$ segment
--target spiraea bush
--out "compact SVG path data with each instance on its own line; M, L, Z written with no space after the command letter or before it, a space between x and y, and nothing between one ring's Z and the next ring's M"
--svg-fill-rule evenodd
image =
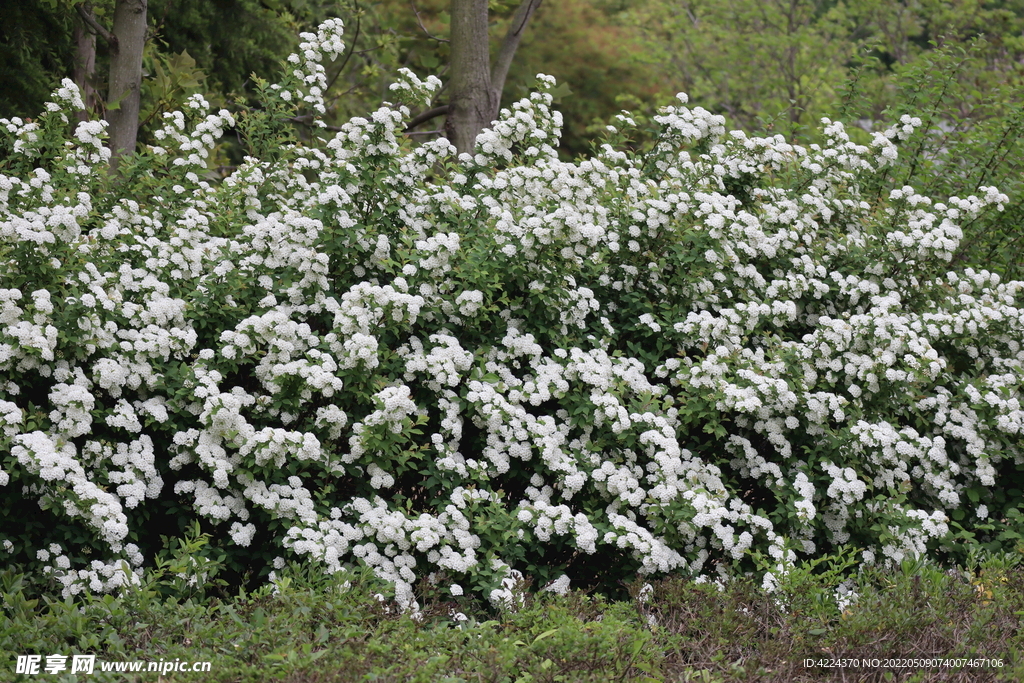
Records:
M341 24L330 22L306 35L283 83L262 88L264 108L242 114L211 113L201 96L166 118L159 141L108 173L103 122L69 123L82 102L68 81L37 121L2 121L0 193L0 471L1 551L66 595L125 589L163 552L165 540L200 522L211 540L193 570L215 555L238 575L263 576L290 561L313 562L332 574L363 565L394 585L398 603L415 610L417 581L429 580L442 590L513 605L524 580L556 592L574 586L614 589L623 580L669 572L707 578L760 566L770 589L795 561L851 546L859 562L881 565L919 556L941 557L963 539L999 544L1016 539L1022 475L1024 284L981 270L949 270L964 221L999 210L1008 197L986 186L976 196L928 198L905 186L865 199L920 122L909 114L862 146L851 142L841 123L824 120L825 144L806 147L727 131L722 118L680 102L661 111L654 147L630 151L635 122L624 113L592 158L568 163L555 154L561 119L551 108L551 78L540 77L537 93L512 105L461 159L445 139L414 146L401 134L404 119L441 84L404 71L391 89L395 102L307 144L290 139L287 118L323 112L324 59L341 51ZM229 128L249 143L252 155L222 182L207 174L206 159Z

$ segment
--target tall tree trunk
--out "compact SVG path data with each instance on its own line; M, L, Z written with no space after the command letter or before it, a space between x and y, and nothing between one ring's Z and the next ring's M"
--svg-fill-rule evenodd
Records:
M83 20L79 19L75 23L74 33L75 49L73 79L80 91L85 107L78 115L79 120L83 121L88 120L90 113L94 109L96 101L96 92L92 84L95 71L96 45L96 35L89 31Z
M452 0L450 15L451 76L449 87L451 93L446 124L446 135L460 153L467 152L472 153L475 140L480 131L492 121L498 106L491 87L488 24L488 0Z
M113 35L115 39L111 46L109 88L107 98L108 103L119 102L117 109L108 109L106 117L109 124L109 140L112 153L111 166L116 168L119 157L133 154L135 150L140 110L140 94L142 71L142 59L147 26L147 0L116 0L113 21Z
M488 24L488 0L451 0L450 13L451 78L448 86L451 94L447 109L446 134L460 154L464 152L472 153L475 141L480 132L497 118L504 83L513 57L529 20L543 0L524 0L514 14L510 27L499 50L492 73L490 64Z

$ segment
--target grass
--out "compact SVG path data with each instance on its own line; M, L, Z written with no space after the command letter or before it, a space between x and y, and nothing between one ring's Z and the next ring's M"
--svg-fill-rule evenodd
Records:
M1007 555L972 568L947 571L922 562L908 562L895 571L865 570L855 576L857 601L841 612L835 601L835 577L810 565L799 566L771 596L750 579L737 579L720 586L672 578L630 586L631 600L612 602L577 590L566 595L528 594L519 610L496 612L466 598L453 598L426 584L421 586L421 613L416 620L374 594L382 588L371 576L350 574L347 580L294 573L274 586L231 596L161 594L168 584L154 580L144 589L120 597L100 596L64 601L30 599L26 582L9 571L0 575L4 618L0 619L0 648L10 659L0 665L0 680L16 680L14 655L95 653L100 661L211 661L208 673L102 673L86 676L40 674L19 680L72 681L282 681L294 683L486 681L490 682L581 681L1024 681L1024 568ZM985 658L1001 660L1002 666L884 666L889 659ZM804 665L806 659L880 660L876 665L829 667Z

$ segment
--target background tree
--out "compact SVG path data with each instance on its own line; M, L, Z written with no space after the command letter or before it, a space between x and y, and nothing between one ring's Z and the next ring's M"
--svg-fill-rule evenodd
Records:
M388 99L390 83L398 67L410 67L420 75L436 74L449 84L406 133L419 140L465 128L467 141L492 120L499 106L519 97L541 71L557 77L556 104L565 117L561 150L566 157L586 153L596 132L620 109L651 110L680 90L690 93L692 103L728 116L731 124L752 132L773 119L775 132L800 133L812 130L817 118L842 106L840 86L861 62L857 116L868 125L906 94L895 83L938 46L966 45L983 37L957 76L963 92L989 92L1003 83L1020 83L1024 49L1024 0L921 0L917 2L802 0L562 0L554 4L513 0L459 0L459 16L476 16L475 43L460 53L452 40L463 24L453 21L451 0L148 0L149 35L143 54L139 141L151 144L150 132L162 112L174 109L192 92L201 92L216 106L256 107L253 72L275 77L276 64L294 47L297 34L332 16L345 20L347 53L328 66L327 124L337 126ZM111 62L102 38L91 60L93 37L74 8L76 0L25 0L11 5L0 28L0 116L30 115L40 110L54 84L73 74L94 110L103 115ZM105 27L112 27L114 0L93 0L93 14ZM217 152L226 168L240 160L243 149L229 138ZM965 102L954 108L962 120L980 116L980 109ZM302 141L315 134L309 119L292 121ZM457 101L446 126L433 123ZM88 75L91 62L98 77Z
M72 79L78 86L86 108L77 114L80 120L87 120L90 112L96 108L97 96L94 80L96 68L96 35L81 16L77 16L74 25L74 45L73 72Z
M817 115L826 103L836 100L835 87L845 80L845 67L867 38L856 33L855 26L833 1L821 0L683 0L679 2L647 2L633 16L648 38L650 51L663 64L670 65L669 90L687 92L694 103L727 115L731 123L745 129L757 128L761 119L784 114L790 129L813 122L807 118Z
M556 3L542 3L530 17L528 30L521 31L521 42L509 66L502 91L496 86L498 65L513 55L508 35L522 26L515 11L524 9L524 4L491 2L488 19L492 61L491 87L504 105L519 98L533 86L538 72L555 76L559 84L554 93L556 105L565 115L560 151L570 157L588 152L593 135L588 131L602 128L594 123L608 119L624 108L649 107L668 96L664 70L648 53L640 31L628 18L640 0L563 0ZM402 2L380 3L393 5L389 19L402 36L399 60L422 74L437 73L447 82L452 82L449 0L420 0L413 15L407 12ZM446 111L445 106L435 106L413 120L413 128ZM443 105L450 96L451 84L436 99L435 105ZM417 136L434 132L416 130ZM401 23L412 18L412 25Z
M3 18L0 22L0 118L35 116L41 109L60 77L71 75L74 50L73 39L73 17L70 11L56 12L55 1L39 0L24 0L4 3Z
M562 0L556 3L546 3L537 11L510 71L506 87L506 100L516 100L533 86L537 73L553 75L559 81L555 94L556 108L563 113L561 151L568 157L588 154L595 132L601 131L610 118L624 110L649 110L670 100L676 91L671 91L671 69L648 50L643 33L630 20L630 13L637 5L636 0Z
M70 0L26 0L13 5L0 28L0 117L23 116L39 110L60 78L73 77L83 93L87 108L111 120L111 141L120 149L130 148L129 137L118 137L118 129L128 132L128 122L144 114L142 122L163 110L176 108L191 89L178 87L183 82L200 81L215 102L251 92L250 72L274 73L272 68L294 47L297 33L321 21L335 7L343 9L355 3L316 2L309 0L262 2L255 0L97 0L87 3ZM161 69L169 76L163 88L159 82ZM136 99L142 99L133 117L129 112ZM96 51L96 35L100 36L100 49ZM205 69L212 77L203 79Z
M142 60L147 31L147 0L115 0L113 15L113 31L108 31L93 15L90 3L79 3L74 7L86 24L105 40L109 51L109 76L107 94L106 117L108 122L109 145L112 151L111 164L115 168L120 157L133 154L135 150L141 102ZM88 45L79 41L78 46L88 49ZM79 60L87 64L88 57Z
M492 68L490 63L489 16L489 0L451 0L451 50L449 90L450 94L447 108L446 133L460 153L472 151L473 144L480 131L496 119L507 73L530 18L541 4L541 0L524 0L515 11Z
M935 48L965 46L984 40L957 74L958 81L979 92L1007 83L1020 83L1024 52L1024 3L1020 0L929 0L892 2L888 0L718 0L640 0L623 15L623 23L629 23L646 37L647 51L662 68L661 72L666 92L686 91L694 103L727 116L732 124L749 131L760 129L766 120L781 119L788 132L801 131L840 104L840 88L858 65L862 101L871 104L861 112L865 120L876 120L903 95L895 83L907 69L916 68Z

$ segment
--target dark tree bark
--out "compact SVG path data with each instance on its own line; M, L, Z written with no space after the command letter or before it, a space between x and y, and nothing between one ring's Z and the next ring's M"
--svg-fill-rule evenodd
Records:
M116 40L112 48L107 102L120 102L116 109L106 111L109 124L110 146L112 152L112 167L116 167L117 161L121 156L134 154L139 123L143 52L147 27L147 0L116 0L113 21L113 34Z
M74 33L75 49L73 79L80 91L85 106L84 110L78 113L79 120L87 120L96 103L96 92L92 84L95 71L96 45L96 36L80 17L75 23Z
M488 0L452 0L450 15L450 62L451 76L449 84L450 98L445 130L448 138L456 147L459 153L472 152L474 141L481 130L492 121L491 112L496 109L490 80L488 20Z
M510 27L499 50L492 70L490 62L488 26L488 0L452 0L450 12L451 19L450 98L447 108L446 135L460 153L472 153L475 140L479 133L497 118L501 95L510 65L529 19L540 5L543 0L524 0L515 13Z
M113 31L108 31L92 14L90 3L79 3L75 7L83 22L106 41L110 55L110 69L108 83L106 119L108 123L109 145L112 151L111 168L116 169L120 157L134 154L139 123L142 70L142 60L147 28L147 0L116 0L113 19ZM78 79L76 63L76 82L81 83Z

